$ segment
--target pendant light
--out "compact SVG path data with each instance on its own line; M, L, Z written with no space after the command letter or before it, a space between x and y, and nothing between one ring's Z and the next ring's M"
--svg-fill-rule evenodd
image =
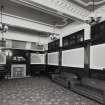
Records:
M0 30L2 33L7 31L8 30L8 26L7 25L3 23L3 15L4 7L5 6L1 5L1 17L0 26Z
M1 14L0 19L0 30L1 34L0 47L1 50L0 51L2 51L6 45L6 41L4 37L4 35L7 31L8 30L8 26L4 23L3 22L3 16L4 6L2 4L0 7L1 11L0 16Z
M59 34L57 34L55 33L56 25L57 24L53 25L53 33L50 34L50 39L53 41L58 39L59 38Z
M88 16L88 20L87 18L86 23L91 24L89 25L93 25L96 24L100 22L101 18L102 17L98 16L97 15L95 12L95 0L92 0L92 10L90 16L89 18Z

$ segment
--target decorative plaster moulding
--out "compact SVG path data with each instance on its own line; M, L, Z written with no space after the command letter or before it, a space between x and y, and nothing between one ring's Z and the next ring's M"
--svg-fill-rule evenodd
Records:
M56 10L69 15L74 17L78 17L80 19L84 20L84 16L85 18L89 13L90 12L86 10L81 7L76 5L72 3L67 1L68 0L48 0L44 1L40 0L29 0L35 2L50 8L55 9L56 9Z
M86 2L85 2L82 0L73 0L80 4L84 6L88 6L93 5L93 2L92 1ZM105 3L105 0L101 0L99 1L95 1L94 5L99 5L103 3Z
M104 21L105 19L105 6L103 6L101 7L96 10L95 9L95 13L99 16L101 16L101 21L100 22Z
M38 10L43 12L46 13L56 16L62 18L60 17L65 18L67 17L62 13L61 12L50 8L50 9L37 3L30 0L9 0L11 1L25 6Z
M54 11L56 11L56 13L60 13L61 15L64 14L66 15L67 13L67 16L70 16L74 18L74 17L80 19L81 20L85 20L83 19L89 15L89 11L84 9L81 7L72 3L67 1L68 0L12 0L10 1L22 3L27 3L27 5L30 4L34 6L37 6L32 4L39 4L41 8L41 6L42 6L46 8L47 7L50 11L50 9Z

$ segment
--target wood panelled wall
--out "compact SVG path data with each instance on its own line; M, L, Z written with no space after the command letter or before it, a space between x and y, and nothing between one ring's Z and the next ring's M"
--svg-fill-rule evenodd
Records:
M6 58L6 63L4 64L0 64L0 74L1 76L0 77L4 77L3 76L5 77L5 75L11 75L11 65L14 64L26 64L26 75L28 76L33 75L36 73L34 72L41 71L45 71L45 63L43 64L38 63L40 64L31 64L31 56L30 58L31 53L34 54L32 53L37 54L43 54L46 52L42 51L32 51L28 50L16 49L7 49L12 52L12 56L7 55ZM25 59L25 61L20 61L14 60L13 61L14 57L24 57Z
M49 69L53 70L52 69L54 70L58 68L61 71L73 72L77 74L81 77L83 76L87 76L96 78L103 79L105 80L105 71L103 67L103 70L96 68L98 69L90 68L90 49L91 51L90 47L93 46L98 45L105 44L105 21L103 22L102 22L91 27L91 38L88 40L84 40L84 30L81 30L77 32L67 36L63 37L62 45L63 45L61 48L59 44L53 44L57 42L57 41L60 42L57 40L52 42L47 45L49 46L48 53L57 52L59 52L59 65L48 65L48 69L51 70ZM83 47L84 49L84 68L74 67L68 67L62 66L62 51L74 49L81 48ZM58 47L54 47L57 49L52 49L54 48L53 45L55 45ZM104 55L103 57L105 57ZM75 57L74 59L76 59ZM68 58L69 60L69 57Z
M6 59L6 64L4 65L6 69L6 73L10 73L11 69L11 64L13 63L17 63L12 61L12 57L15 55L20 55L25 57L26 59L26 61L24 62L16 62L19 63L23 63L27 64L27 75L32 75L38 70L48 72L63 72L61 71L73 72L80 76L80 77L84 76L88 76L96 78L105 79L105 72L104 68L103 70L98 69L90 68L90 47L93 46L98 45L105 44L105 22L102 22L98 24L91 27L91 39L87 40L84 40L84 30L81 30L77 32L64 37L63 36L62 43L63 47L60 47L60 40L57 40L52 42L48 44L48 51L35 51L14 49L8 49L11 50L13 52L13 56L7 56ZM78 67L73 67L63 66L62 63L62 52L65 51L74 49L78 49L76 48L84 48L84 68ZM45 54L45 64L30 64L30 54L32 53L36 53ZM48 54L51 53L55 53L53 52L58 52L58 65L54 65L48 64ZM78 58L73 58L76 59Z

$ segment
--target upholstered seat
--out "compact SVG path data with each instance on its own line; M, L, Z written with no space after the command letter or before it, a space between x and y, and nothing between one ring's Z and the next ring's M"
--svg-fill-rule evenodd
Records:
M82 77L80 83L76 83L76 81L74 85L73 83L71 89L72 90L80 94L95 100L98 102L103 103L101 104L105 105L105 81L92 78L87 77L83 77L83 79Z
M64 72L63 72L59 74L53 74L52 76L52 80L59 84L60 84L67 88L70 88L71 84L71 81L72 83L74 79L77 79L77 76L75 74Z

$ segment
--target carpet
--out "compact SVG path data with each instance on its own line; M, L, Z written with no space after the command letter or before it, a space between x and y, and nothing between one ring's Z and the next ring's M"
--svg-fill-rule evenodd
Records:
M100 104L94 101L79 95L71 91L66 89L59 85L54 83L50 80L48 78L42 77L37 77L33 78L31 77L29 78L18 79L6 80L1 80L0 83L0 105L100 105Z

